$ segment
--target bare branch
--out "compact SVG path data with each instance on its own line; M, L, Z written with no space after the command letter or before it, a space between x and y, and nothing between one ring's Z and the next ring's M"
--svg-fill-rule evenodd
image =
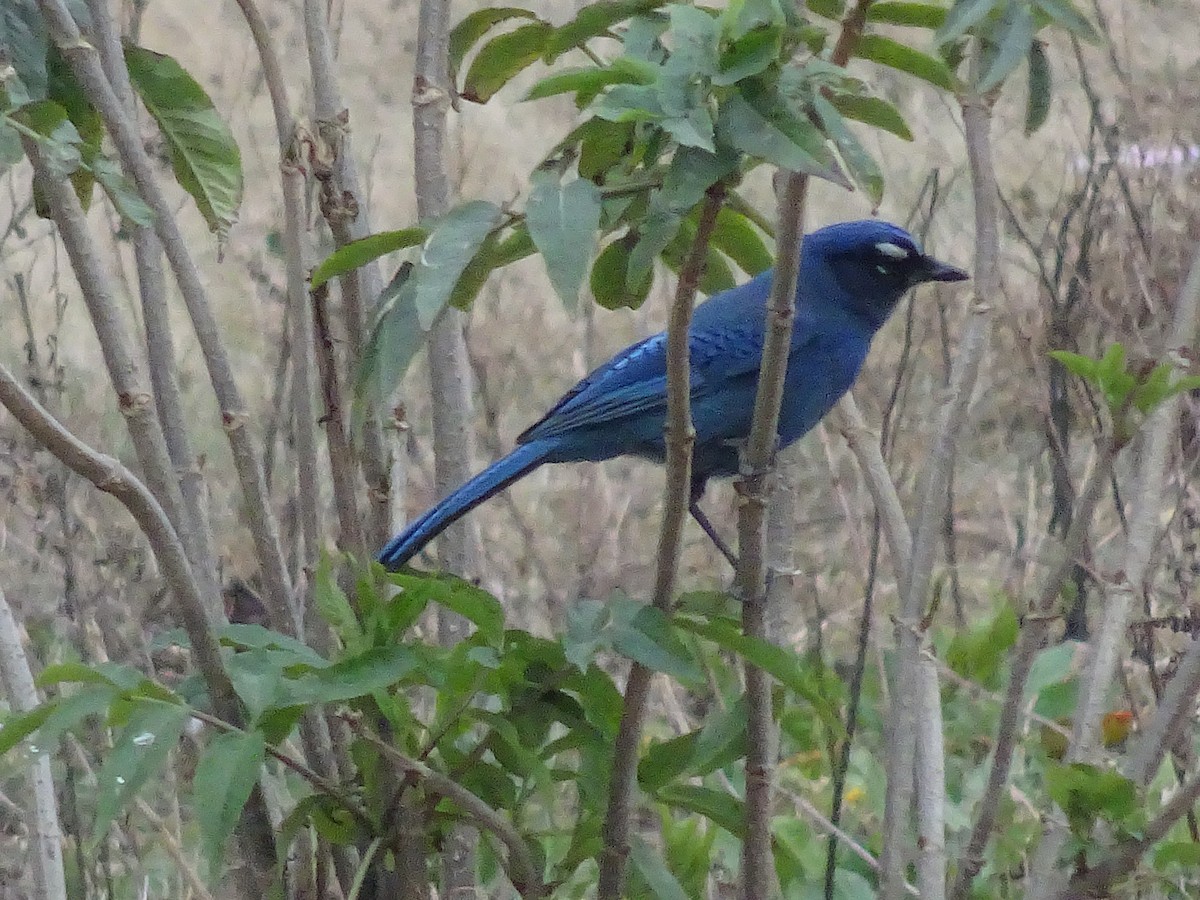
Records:
M659 538L653 606L666 613L671 609L681 546L683 525L690 499L692 451L695 437L690 406L690 360L688 331L691 321L694 299L707 257L708 245L726 192L720 182L708 189L689 253L680 274L668 319L667 340L667 419L665 427L666 465L663 519ZM643 716L653 678L653 671L634 661L627 680L621 720L615 744L608 802L603 828L603 849L600 861L598 896L603 900L614 900L622 896L629 845L629 830L633 812L638 754Z
M266 590L264 598L277 628L293 633L299 632L297 617L290 607L291 589L280 546L277 525L270 506L259 461L246 426L248 416L218 326L186 239L180 230L133 121L108 82L94 48L84 40L63 0L39 0L39 6L51 37L68 62L87 99L100 114L125 167L155 215L155 229L175 275L207 365L212 386L218 402L244 497L249 527L254 540Z
M33 851L33 871L36 896L45 900L67 900L62 851L62 839L50 755L38 752L29 767L28 778L33 801L26 813ZM2 590L0 590L0 679L5 685L10 707L16 712L24 713L36 707L40 702L31 670L21 641L21 631Z

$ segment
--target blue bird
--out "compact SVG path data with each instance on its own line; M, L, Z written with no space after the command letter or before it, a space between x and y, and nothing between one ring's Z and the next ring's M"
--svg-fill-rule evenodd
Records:
M803 238L795 317L779 423L779 446L788 446L814 427L852 385L867 354L872 339L910 286L929 281L953 282L968 279L967 273L924 254L906 230L887 222L866 220L837 224L816 231ZM458 518L545 463L607 460L624 454L663 462L666 402L666 335L663 331L620 352L565 394L541 419L517 438L518 446L421 515L382 549L378 558L388 569L397 570ZM691 404L695 435L689 511L727 557L734 559L698 505L709 478L734 476L739 470L739 446L749 435L764 339L766 303L773 283L771 269L737 287L715 295L696 307L689 331Z

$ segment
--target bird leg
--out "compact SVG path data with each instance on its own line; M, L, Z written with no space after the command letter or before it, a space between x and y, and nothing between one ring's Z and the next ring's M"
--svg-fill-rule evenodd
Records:
M737 558L728 547L699 505L699 496L693 496L689 503L689 511L692 516L736 571L738 563Z

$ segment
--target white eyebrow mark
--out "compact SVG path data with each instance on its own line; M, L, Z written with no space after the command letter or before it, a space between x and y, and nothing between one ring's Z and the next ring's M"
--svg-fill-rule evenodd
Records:
M896 244L886 241L875 244L875 249L884 255L896 259L905 259L909 257L910 253L908 250Z

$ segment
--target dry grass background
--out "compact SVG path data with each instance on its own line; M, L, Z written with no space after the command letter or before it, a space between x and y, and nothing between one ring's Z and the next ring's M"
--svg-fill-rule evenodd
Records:
M1046 309L1032 249L1051 252L1059 220L1082 179L1074 164L1087 148L1089 107L1068 44L1054 44L1055 97L1049 123L1031 139L1022 136L1024 74L1005 90L997 111L995 137L999 182L1016 218L1003 237L1005 294L996 298L998 326L958 462L955 509L960 596L968 618L992 609L998 591L1020 592L1026 585L1050 516L1050 475L1046 449ZM247 188L241 216L219 260L216 245L181 193L178 206L221 318L258 434L278 415L270 394L281 345L283 264L272 248L280 217L274 126L257 60L235 4L154 1L142 19L141 44L174 56L207 88L241 145ZM605 465L545 468L472 516L484 539L488 586L504 598L512 623L546 631L573 598L648 593L661 488L660 471L644 463L617 461ZM113 657L141 659L139 629L168 619L150 558L127 515L113 501L72 480L65 492L74 530L65 549L55 506L57 466L5 417L0 417L0 583L29 630L44 664L65 645L63 548L76 557L74 593L84 620L95 621ZM476 302L468 332L476 379L477 463L493 459L572 382L619 347L661 327L668 278L637 313L587 309L574 321L564 313L537 261L526 261L492 279ZM30 312L38 357L62 368L49 385L53 404L77 435L132 464L132 453L66 258L47 224L27 213L30 171L20 166L0 177L0 359L18 371L27 365L22 295ZM1122 169L1148 242L1140 245L1126 199L1111 178L1092 221L1093 268L1072 333L1084 353L1120 339L1134 351L1154 346L1200 232L1200 163ZM1087 70L1122 146L1187 148L1200 142L1200 0L1098 0L1113 46L1083 48ZM416 0L334 0L341 78L375 230L408 226L414 217L410 91ZM788 617L791 640L809 641L818 606L836 643L857 619L867 568L871 506L841 437L822 427L796 450L800 486L796 601ZM927 180L935 170L940 188L925 242L939 257L969 265L973 246L970 195L957 109L915 81L859 65L862 74L902 108L917 140L869 137L889 184L880 216L922 224L929 205ZM910 498L937 415L939 390L970 292L926 287L880 336L855 393L871 421L879 422L906 358L893 423L891 467L904 499ZM523 197L527 173L574 119L568 101L519 104L511 88L485 108L465 104L452 119L452 163L459 197L507 201ZM213 526L226 577L256 575L226 443L187 319L179 307L176 333L195 444L208 475ZM432 499L426 371L420 360L408 377L405 395L412 426L409 510L415 513ZM307 67L298 0L263 4L283 57L296 109L307 110ZM1157 612L1176 612L1190 597L1187 520L1159 548ZM131 255L110 212L97 203L91 215L96 236L109 249L130 321L138 318ZM689 525L681 584L689 589L721 585L729 575L700 532ZM862 198L818 183L809 204L809 227L872 213ZM1111 503L1096 534L1094 567L1112 569L1121 531ZM325 484L293 483L285 465L278 468L273 492L286 531L293 527L289 499L298 490L330 491ZM1169 525L1187 496L1191 466L1180 463L1162 517ZM733 532L733 491L721 484L708 497L714 520ZM1077 474L1088 465L1087 406L1077 397L1081 413L1073 463ZM549 2L540 11L558 21L574 13L571 3ZM762 177L748 189L765 212L773 206ZM880 584L884 614L894 593L886 562ZM12 873L15 857L0 852L0 886ZM1069 234L1067 269L1074 265L1079 229ZM14 817L0 803L0 831Z
M141 44L173 55L205 86L230 123L242 149L247 189L242 213L219 260L216 245L181 194L178 200L261 434L274 414L270 391L281 344L283 264L270 248L281 220L273 123L256 55L233 3L150 3L141 25ZM1000 322L958 466L956 503L958 564L967 612L990 607L996 589L1019 589L1049 517L1045 430L1045 299L1029 249L1012 229L1005 237L1005 296L995 298ZM513 622L544 629L573 597L647 593L662 477L647 464L619 461L602 465L542 469L472 518L484 537L489 586L506 599ZM661 326L666 278L638 313L589 310L572 321L554 296L538 262L515 265L488 284L476 304L468 333L477 376L478 464L495 457L572 382L615 349ZM1126 171L1151 240L1148 256L1137 246L1119 193L1110 181L1102 204L1091 296L1079 321L1080 347L1156 334L1200 229L1197 165ZM410 90L416 2L334 2L341 78L375 230L402 227L414 221ZM1189 146L1200 141L1199 5L1195 0L1101 1L1115 43L1083 50L1092 79L1124 144ZM17 282L29 300L39 355L62 366L60 413L82 438L129 461L131 454L72 275L48 225L26 214L0 243L3 320L0 355L16 369L25 364ZM887 135L869 138L889 184L880 216L919 223L928 209L927 179L936 171L940 188L926 244L942 258L969 265L973 245L969 188L957 112L950 101L910 79L859 64L860 72L903 109L917 141L909 145ZM796 631L810 618L815 598L834 624L855 619L865 576L870 503L839 436L822 429L801 445ZM1027 235L1048 247L1066 199L1081 181L1072 163L1086 148L1088 107L1068 45L1055 44L1055 98L1048 124L1030 140L1021 135L1025 79L1018 73L999 103L995 137L1000 183ZM0 420L0 519L5 527L0 582L30 623L55 623L63 592L59 526L43 480L54 467L7 418ZM453 120L452 163L459 197L507 201L522 197L530 167L571 124L575 109L565 100L520 104L511 88L485 108L464 104ZM115 503L74 482L68 496L79 525L70 545L78 557L80 599L111 633L152 615L159 589L134 528ZM906 499L923 457L968 291L924 288L913 299L909 358L894 420L893 472ZM205 456L215 534L227 576L255 577L227 449L188 323L179 309L177 336L196 447ZM856 392L871 421L878 422L893 387L906 340L903 313L880 336ZM414 513L432 499L425 368L418 362L407 379L414 455L408 507ZM298 1L265 4L298 110L306 110L308 73ZM681 584L691 588L722 584L728 573L700 533L689 526ZM819 183L809 205L809 227L871 214L863 199ZM137 317L129 246L116 238L113 216L98 203L92 214L96 235L112 248L130 319ZM29 195L29 171L19 166L0 180L0 223L7 224ZM732 492L722 485L709 496L716 520L733 529ZM279 476L274 491L287 529L289 497L295 490L329 490L325 484L284 484ZM550 2L540 12L559 21L574 13L572 3ZM764 180L749 189L766 212L772 208Z

